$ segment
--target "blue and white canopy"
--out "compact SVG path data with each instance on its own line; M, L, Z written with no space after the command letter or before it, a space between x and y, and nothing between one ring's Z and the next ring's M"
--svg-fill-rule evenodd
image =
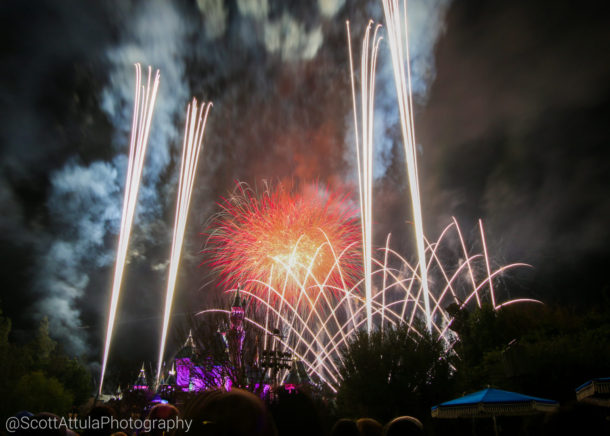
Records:
M431 408L432 417L441 418L482 417L505 416L516 416L533 414L543 412L553 412L558 408L559 403L553 400L535 397L513 392L490 388L488 388L453 400L445 402Z

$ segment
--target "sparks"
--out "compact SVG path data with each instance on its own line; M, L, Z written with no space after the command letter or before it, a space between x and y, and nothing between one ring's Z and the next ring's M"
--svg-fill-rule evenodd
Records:
M361 229L363 245L363 250L367 328L368 332L372 331L373 324L372 317L372 281L371 277L372 267L372 222L373 200L372 190L373 182L373 138L374 116L375 77L379 45L382 39L378 34L380 25L376 26L371 40L372 21L368 23L362 43L361 66L361 81L362 143L360 143L358 123L356 95L355 91L353 62L349 21L345 24L347 28L351 83L354 117L355 137L361 212Z
M136 207L138 193L154 107L160 78L159 70L156 71L151 87L152 70L149 66L147 87L141 86L141 69L140 64L136 64L136 84L134 104L134 112L132 126L129 158L127 172L119 238L110 306L103 359L99 387L99 393L101 395L110 347L120 293L130 234Z
M192 104L187 106L187 110L181 166L173 237L171 250L168 281L166 295L165 306L156 380L157 387L161 372L168 328L178 270L191 197L193 189L195 176L209 110L212 104L203 103L198 110L197 100L193 99Z
M282 287L290 273L286 271L282 274L268 274L265 281L253 280L256 285L241 291L263 311L264 323L258 323L251 319L246 320L266 334L279 326L283 333L281 345L303 361L307 368L334 391L341 378L337 365L341 358L340 351L358 331L366 326L367 301L359 290L365 283L360 270L360 279L350 287L331 286L319 280L319 291L314 298L303 297L307 292L304 286L300 289L299 298L290 299ZM434 281L434 292L430 296L433 306L431 320L432 334L450 348L453 342L448 332L452 320L445 307L455 302L462 309L474 302L476 297L495 302L490 284L495 278L513 268L530 266L522 263L509 264L495 270L491 269L486 248L482 247L482 252L468 255L458 223L454 218L435 241L426 241L426 253L429 260L428 269ZM374 319L379 321L378 326L405 324L417 335L422 334L417 329L417 320L425 318L425 308L421 300L423 286L417 265L412 265L401 255L390 248L388 236L386 246L376 251L383 256L373 256L372 277L384 283L371 301ZM537 300L524 298L504 302L494 307L497 311L508 305L520 303L542 303ZM455 258L440 257L439 252L448 247L459 247ZM208 309L199 314L216 312L220 309ZM339 260L342 253L337 250L336 255ZM485 239L481 226L481 240ZM344 263L338 261L338 269ZM324 298L331 295L335 298Z
M262 295L269 290L256 283L270 280L273 288L280 290L287 300L298 298L300 290L306 290L309 298L321 282L339 287L350 286L358 277L360 256L358 250L358 221L353 210L342 197L330 193L316 187L299 194L290 192L281 185L272 191L267 190L261 196L257 196L242 184L238 184L235 194L221 203L222 212L216 216L209 228L205 262L220 276L220 287L236 287L241 283L253 292ZM347 250L339 260L335 253Z
M425 248L423 224L417 167L417 155L414 129L410 63L408 35L408 26L406 2L404 4L404 29L401 21L398 0L383 0L383 5L394 74L404 147L407 165L407 169L415 229L417 250L419 261L427 329L431 332L433 323L431 318L430 305L430 295L428 281L427 263L425 255ZM405 36L404 43L402 38L403 32Z

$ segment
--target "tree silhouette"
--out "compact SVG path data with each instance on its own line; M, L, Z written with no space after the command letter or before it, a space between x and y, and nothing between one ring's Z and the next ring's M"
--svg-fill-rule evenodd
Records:
M394 328L388 328L383 331L375 331L370 334L361 330L341 353L340 372L342 379L337 396L338 411L340 416L356 418L361 417L371 417L385 422L395 416L410 415L426 421L430 415L429 407L445 397L452 383L450 364L451 357L445 353L443 344L427 333L423 325L417 326L418 332L424 332L420 335L404 324Z
M0 372L1 376L0 381L0 418L5 418L21 410L28 410L35 413L43 411L64 414L72 407L82 405L92 393L91 375L80 359L67 356L49 335L48 319L43 318L30 341L24 344L13 343L10 339L11 324L10 319L3 317L0 309Z

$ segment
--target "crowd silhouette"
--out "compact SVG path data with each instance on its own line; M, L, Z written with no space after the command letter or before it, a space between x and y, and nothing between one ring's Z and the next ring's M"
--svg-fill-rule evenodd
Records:
M34 414L24 411L16 415L21 423L28 423L11 434L18 436L22 435L103 436L167 436L171 435L248 436L320 435L333 436L366 436L423 435L423 425L417 418L405 416L396 418L384 425L373 418L340 419L330 426L325 422L315 401L303 392L282 396L280 401L267 402L250 392L239 389L226 390L211 390L200 393L179 407L165 403L147 407L138 414L132 412L127 416L121 416L109 405L95 405L81 417L68 421L60 416L45 412ZM161 421L174 421L178 419L190 423L167 431L168 425L160 425ZM156 422L140 428L122 428L118 423L139 422ZM89 427L80 429L76 422L85 423Z

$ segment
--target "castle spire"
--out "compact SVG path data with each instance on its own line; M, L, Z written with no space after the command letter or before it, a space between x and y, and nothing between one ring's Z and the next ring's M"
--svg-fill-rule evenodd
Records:
M246 300L242 301L240 293L241 289L241 285L238 284L233 301L231 308L232 307L239 307L243 308L245 305L245 301Z
M238 286L231 308L230 317L230 328L226 335L227 343L228 341L229 356L230 360L234 367L238 368L241 367L243 345L245 337L245 331L243 326L243 322L245 318L245 310L244 312L245 301L242 302L240 295L240 286Z
M195 346L192 334L192 329L190 329L189 332L189 334L187 338L183 347L190 347L194 349L195 347Z
M143 363L138 375L138 377L134 385L134 389L140 390L144 390L148 388L147 378L144 363Z

